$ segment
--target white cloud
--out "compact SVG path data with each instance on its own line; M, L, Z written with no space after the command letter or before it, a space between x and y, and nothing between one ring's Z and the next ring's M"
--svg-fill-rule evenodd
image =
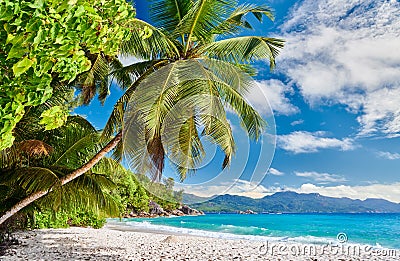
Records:
M324 137L326 133L321 131L312 133L304 131L296 131L286 135L281 135L277 136L277 145L284 150L292 152L296 154L301 153L310 153L317 152L321 149L339 149L343 151L352 150L356 148L355 144L354 144L352 139L348 138L340 139Z
M291 122L291 126L293 126L300 125L304 123L304 120L300 119L301 120L298 120Z
M188 193L203 197L210 197L210 196L227 194L243 196L254 198L261 198L267 195L273 194L276 191L267 188L262 185L256 184L256 183L239 179L235 179L235 180L223 182L222 183L204 186L200 184L201 185L184 185L182 188ZM177 189L181 188L181 184L176 184Z
M320 173L313 171L309 172L295 172L295 175L299 177L302 177L309 178L316 182L321 183L328 183L343 182L348 181L344 177L339 175L326 173Z
M364 98L363 107L364 114L358 117L357 119L361 126L361 130L359 135L366 135L373 134L379 131L385 134L389 137L397 137L400 133L400 88L395 89L383 88L378 90L371 92ZM400 67L399 69L399 75L400 73Z
M292 89L279 80L272 79L272 80L257 81L255 85L246 96L246 98L251 105L260 113L266 115L271 115L271 108L276 113L284 115L290 115L298 112L300 110L289 102L291 101L286 97L287 94L292 92Z
M387 152L379 151L381 152L377 152L377 154L379 157L391 160L396 160L400 159L400 155L399 153L395 153Z
M313 184L308 183L303 185L299 188L288 188L285 190L290 190L299 193L318 193L324 196L335 197L339 198L342 197L347 197L353 199L359 199L364 200L368 198L379 198L388 200L393 202L400 203L400 182L390 184L375 184L363 186L348 186L344 185L334 186L317 186Z
M120 60L123 65L124 66L126 66L136 63L144 61L133 56L119 56L118 59Z
M397 105L400 101L400 54L399 50L400 42L400 2L396 1L372 0L361 1L357 0L342 1L332 0L305 0L292 11L291 15L281 28L283 34L282 38L286 39L287 43L278 61L279 69L298 85L302 94L311 104L329 101L329 104L339 103L347 105L350 111L360 113L358 120L360 124L360 135L367 135L383 133L388 136L397 136L400 132L400 113Z
M284 173L276 169L271 167L268 171L269 174L277 176L281 176L285 174Z

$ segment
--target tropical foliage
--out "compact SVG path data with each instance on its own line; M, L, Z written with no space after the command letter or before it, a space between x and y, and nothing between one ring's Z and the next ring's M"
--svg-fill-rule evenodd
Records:
M250 74L256 73L249 64L257 60L268 59L272 69L275 64L275 58L283 44L283 40L259 36L233 37L244 28L252 28L247 15L252 15L261 23L263 16L273 19L271 11L268 7L252 5L238 5L237 1L203 0L151 0L151 18L155 23L154 27L150 27L153 33L151 38L143 40L132 36L124 42L121 50L124 55L131 55L141 60L137 63L114 70L111 74L126 91L116 104L109 120L103 132L103 137L107 138L123 129L124 137L114 154L119 160L123 152L134 170L140 173L150 173L155 180L160 180L166 156L175 165L181 180L185 179L188 173L193 173L197 165L204 158L204 150L200 138L203 134L212 142L218 145L225 154L223 168L229 165L235 148L231 127L226 117L226 108L238 113L242 125L250 137L257 140L265 128L265 121L246 101L244 96L253 84ZM158 42L152 41L157 36Z
M95 154L102 144L98 142L100 136L90 123L78 116L70 116L65 124L60 128L43 133L44 126L38 123L39 119L35 115L46 108L42 106L32 107L29 111L17 125L18 135L17 140L11 148L1 151L0 188L2 192L0 197L1 205L0 212L4 212L23 198L39 190L47 190L52 192L37 202L24 210L32 216L34 212L62 210L63 214L74 213L68 217L74 216L83 211L101 216L119 214L119 202L112 197L110 191L116 186L110 177L110 173L118 168L118 164L110 159L104 158L93 168L77 179L61 187L60 179L81 165ZM43 220L43 216L39 215L39 220ZM53 100L50 99L46 104Z
M112 159L104 158L88 172L64 186L59 185L60 179L74 169L79 167L96 153L101 145L98 133L91 124L79 116L69 116L66 123L61 127L44 133L44 126L39 123L40 119L36 116L53 104L59 107L63 105L62 100L69 100L67 88L62 91L58 92L43 105L30 108L16 127L16 141L11 148L1 151L0 164L0 213L5 211L26 196L39 190L51 190L51 193L24 209L25 222L20 223L21 226L28 226L37 228L60 227L66 227L70 225L100 227L105 223L105 217L117 217L125 213L133 212L149 211L149 199L159 201L157 197L146 191L132 172L128 171ZM169 197L173 192L173 186L167 188L160 183L157 188ZM175 206L179 203L172 197L172 203L165 199L161 200L161 206L168 208L169 204ZM147 177L141 177L147 184L151 183ZM62 97L58 102L54 99Z
M108 188L113 185L105 174L116 165L104 156L114 149L113 157L120 161L125 154L131 167L139 173L151 174L153 180L160 180L166 157L175 165L181 180L194 171L205 155L201 135L206 137L221 148L225 155L222 167L229 166L235 147L231 127L226 117L226 109L236 112L249 136L256 140L260 137L266 124L262 118L246 101L244 97L253 84L251 77L256 72L250 65L253 61L267 59L272 69L275 65L275 59L283 45L283 40L260 36L235 36L243 29L252 28L247 16L252 15L260 22L264 16L273 19L269 7L252 5L238 5L237 1L205 0L151 0L151 19L156 22L153 26L132 17L132 10L124 0L94 1L94 9L84 1L72 0L59 4L53 1L44 2L37 0L32 4L18 3L0 0L0 11L6 15L0 21L6 30L6 41L0 43L4 51L0 52L2 82L1 91L8 86L13 86L2 101L8 104L1 107L7 117L2 117L0 148L14 145L2 151L4 166L8 172L4 184L9 187L12 181L16 189L22 189L17 194L26 197L0 218L0 223L17 211L51 192L48 196L38 202L38 206L52 196L56 206L66 202L69 208L76 204L85 205L89 196L75 195L66 193L70 186L75 193L79 182L88 188L98 187L93 196L101 207L114 208L112 193ZM17 124L28 110L39 112L39 108L30 106L44 103L54 91L72 85L80 90L81 103L89 103L97 93L102 102L107 96L111 76L125 91L124 95L118 100L100 138L93 128L91 132L76 132L68 128L70 124L88 127L80 117L66 117L65 109L53 105L35 115L40 121L33 121L33 129L47 128L46 136L41 132L36 132L34 140L42 142L41 154L24 155L21 166L11 160L21 155L20 150L30 151L33 142L25 137L18 139ZM132 180L122 178L117 182L128 184L125 188L129 195L120 194L120 202L132 202ZM139 62L124 67L114 54L119 50L122 55L135 57ZM72 31L52 29L53 20L57 24L60 18ZM29 94L29 86L39 87L39 76L46 84L43 94L33 88L33 95ZM32 32L26 26L33 16L38 21L37 30ZM90 48L82 40L86 33L97 39ZM80 136L79 140L68 139L68 135L58 133L69 130ZM25 51L14 57L7 57L14 46ZM30 96L34 103L24 102ZM65 127L56 128L66 120ZM162 190L156 183L154 190ZM31 132L20 132L23 137ZM14 102L18 97L22 97L22 101ZM52 37L55 31L59 37ZM13 198L15 204L20 198ZM23 175L24 171L33 175Z
M35 106L42 104L52 96L53 89L62 82L69 83L75 80L77 76L91 68L93 63L96 63L97 57L113 56L117 54L121 42L131 30L136 30L125 25L136 15L132 6L124 0L103 1L99 0L90 1L86 0L65 0L61 1L49 0L0 0L0 64L0 149L10 147L14 142L13 130L25 113L28 106ZM44 114L42 123L50 128L56 128L64 122L65 117L56 108ZM49 118L57 118L59 122L49 121Z

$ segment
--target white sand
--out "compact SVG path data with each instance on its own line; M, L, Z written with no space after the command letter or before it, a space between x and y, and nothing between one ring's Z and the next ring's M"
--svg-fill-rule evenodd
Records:
M17 233L17 237L23 243L8 250L7 254L0 258L0 260L275 260L319 260L323 261L334 260L400 260L400 250L394 251L358 246L347 247L342 248L334 246L296 244L281 242L261 242L242 240L228 240L212 238L177 235L156 234L152 232L120 231L111 226L107 226L101 229L83 228L53 229L39 230Z

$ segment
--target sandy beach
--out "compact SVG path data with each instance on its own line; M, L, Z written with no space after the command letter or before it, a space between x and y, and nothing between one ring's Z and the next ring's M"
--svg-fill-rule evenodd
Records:
M377 249L366 246L311 245L283 242L267 242L243 240L230 240L182 235L160 234L151 232L123 230L123 228L110 225L106 225L103 229L82 228L74 227L66 229L46 229L15 233L21 243L8 250L6 255L0 258L0 260L316 260L400 260L400 251L384 249Z

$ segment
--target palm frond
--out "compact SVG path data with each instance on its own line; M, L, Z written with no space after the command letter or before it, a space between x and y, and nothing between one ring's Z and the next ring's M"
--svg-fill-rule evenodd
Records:
M269 59L271 69L275 68L275 59L279 53L279 49L283 47L284 41L280 39L256 36L245 36L243 37L239 37L227 39L211 43L200 49L200 52L209 57L229 62L240 63L247 63L262 59Z
M209 123L205 129L204 128L203 134L212 139L211 141L216 144L221 148L225 155L225 157L222 165L222 169L230 165L231 159L235 151L235 144L231 127L229 123L225 117L219 118L212 117L212 118L207 120Z
M21 152L17 147L15 143L10 147L0 151L0 169L9 169L16 166L20 165L22 156L21 153Z
M82 103L88 105L97 93L99 101L103 104L105 100L109 93L109 79L108 75L110 70L108 61L104 54L101 53L96 55L90 55L90 59L92 63L90 70L82 74L75 80L74 84L77 88L81 90L79 95Z
M99 149L102 143L98 143L98 135L96 129L85 119L80 116L69 116L66 123L61 127L53 130L43 135L42 140L44 141L53 147L54 151L49 158L44 159L47 165L59 165L66 164L72 169L78 167L73 165L75 164L84 163L84 160L88 160L88 157L94 155L95 151Z
M105 157L104 156L92 169L92 171L95 173L105 175L111 175L116 172L120 171L121 166L118 162L111 158Z
M200 123L204 128L202 135L206 135L210 140L221 148L225 154L225 159L223 163L223 169L228 165L235 150L235 146L230 125L226 117L226 112L224 108L224 100L221 96L220 91L218 87L219 83L219 79L213 74L207 71L206 68L202 68L201 64L196 62L203 71L203 75L205 79L194 81L188 81L181 85L181 91L182 97L180 97L182 105L193 104ZM191 92L192 89L196 89L197 94L192 96ZM178 111L184 111L181 107Z
M110 75L112 79L116 81L121 88L126 89L142 75L148 71L153 69L155 65L160 64L166 63L169 61L166 59L154 59L154 60L138 62L132 64L127 66L123 66L116 68L114 68Z
M236 112L240 119L241 125L246 131L251 139L257 140L260 138L266 126L266 122L252 106L248 104L246 100L242 96L242 95L228 85L222 82L216 83L220 96L226 103L229 106Z
M118 59L114 59L109 63L110 69L110 74L111 82L115 81L120 88L125 89L133 83L133 78L132 80L131 75L127 74L123 71L124 66L120 60Z
M71 127L75 128L79 128L88 131L85 133L92 133L97 131L95 127L86 119L83 117L79 115L69 115L67 121L63 126L65 128Z
M146 60L161 58L168 58L179 57L179 50L177 47L178 42L171 40L165 33L153 26L141 20L137 19L133 19L127 26L129 26L132 28L130 33L127 39L122 43L121 48L121 54L128 56L133 56L139 59ZM152 32L151 36L145 39L144 40L140 32L144 30L145 28L149 28Z
M67 207L71 209L81 207L88 209L94 210L98 213L101 211L105 211L109 214L114 216L119 214L118 206L116 202L112 196L104 189L107 188L113 188L115 185L110 179L103 175L101 175L90 172L83 175L63 186L63 204Z
M125 122L123 139L125 154L129 157L129 162L132 168L150 174L153 178L157 178L162 170L164 161L164 152L161 142L161 124L168 110L171 101L178 95L177 91L170 91L172 87L176 86L179 82L179 72L181 68L182 62L176 62L167 65L157 71L157 74L151 74L140 82L137 88L130 99L125 115Z
M242 69L242 65L238 64L234 64L227 62L206 57L204 58L195 59L203 66L219 79L229 85L240 93L243 94L247 93L249 89L254 85L254 80L247 73L247 68Z
M274 16L271 9L269 7L265 6L260 6L253 4L244 4L239 6L235 9L235 10L227 20L228 22L239 25L246 23L245 16L250 13L254 15L255 18L260 22L262 22L263 14L267 17L272 21L274 21Z
M174 31L183 18L188 12L193 5L193 1L183 0L150 0L150 16L151 20L155 22L155 27L161 28L170 33Z
M168 64L170 62L167 60L160 60L159 62L154 64L151 68L146 71L130 86L126 90L124 94L119 98L115 104L113 109L102 132L101 141L105 140L109 138L116 133L122 130L123 123L124 119L124 115L127 105L135 91L138 85L149 75L160 68ZM116 155L114 155L116 159L121 159L122 155L121 150L122 145L118 145L119 149L114 151Z
M74 142L72 146L67 147L67 149L54 161L54 165L61 165L73 168L77 166L81 166L92 157L100 150L102 146L99 142L99 136L97 133L93 133L82 137Z
M48 168L40 167L24 167L26 168L21 168L16 171L12 171L9 175L5 175L6 180L3 180L3 184L7 184L9 186L19 186L23 188L27 194L30 194L37 191L44 190L49 190L56 186L60 186L60 181L58 176L52 171Z
M175 31L175 35L185 34L187 38L186 42L185 53L188 51L189 47L192 48L191 46L195 41L197 42L206 43L210 41L213 36L212 31L228 17L230 11L234 6L234 1L214 0L200 0L193 2L193 5L183 18Z
M179 110L182 112L187 111L175 117L167 117L165 120L163 132L168 134L163 137L163 144L166 149L169 159L176 167L181 180L182 181L187 177L188 173L194 173L195 169L205 156L204 149L197 130L199 124L197 118L194 114L194 112L189 109L182 106Z

